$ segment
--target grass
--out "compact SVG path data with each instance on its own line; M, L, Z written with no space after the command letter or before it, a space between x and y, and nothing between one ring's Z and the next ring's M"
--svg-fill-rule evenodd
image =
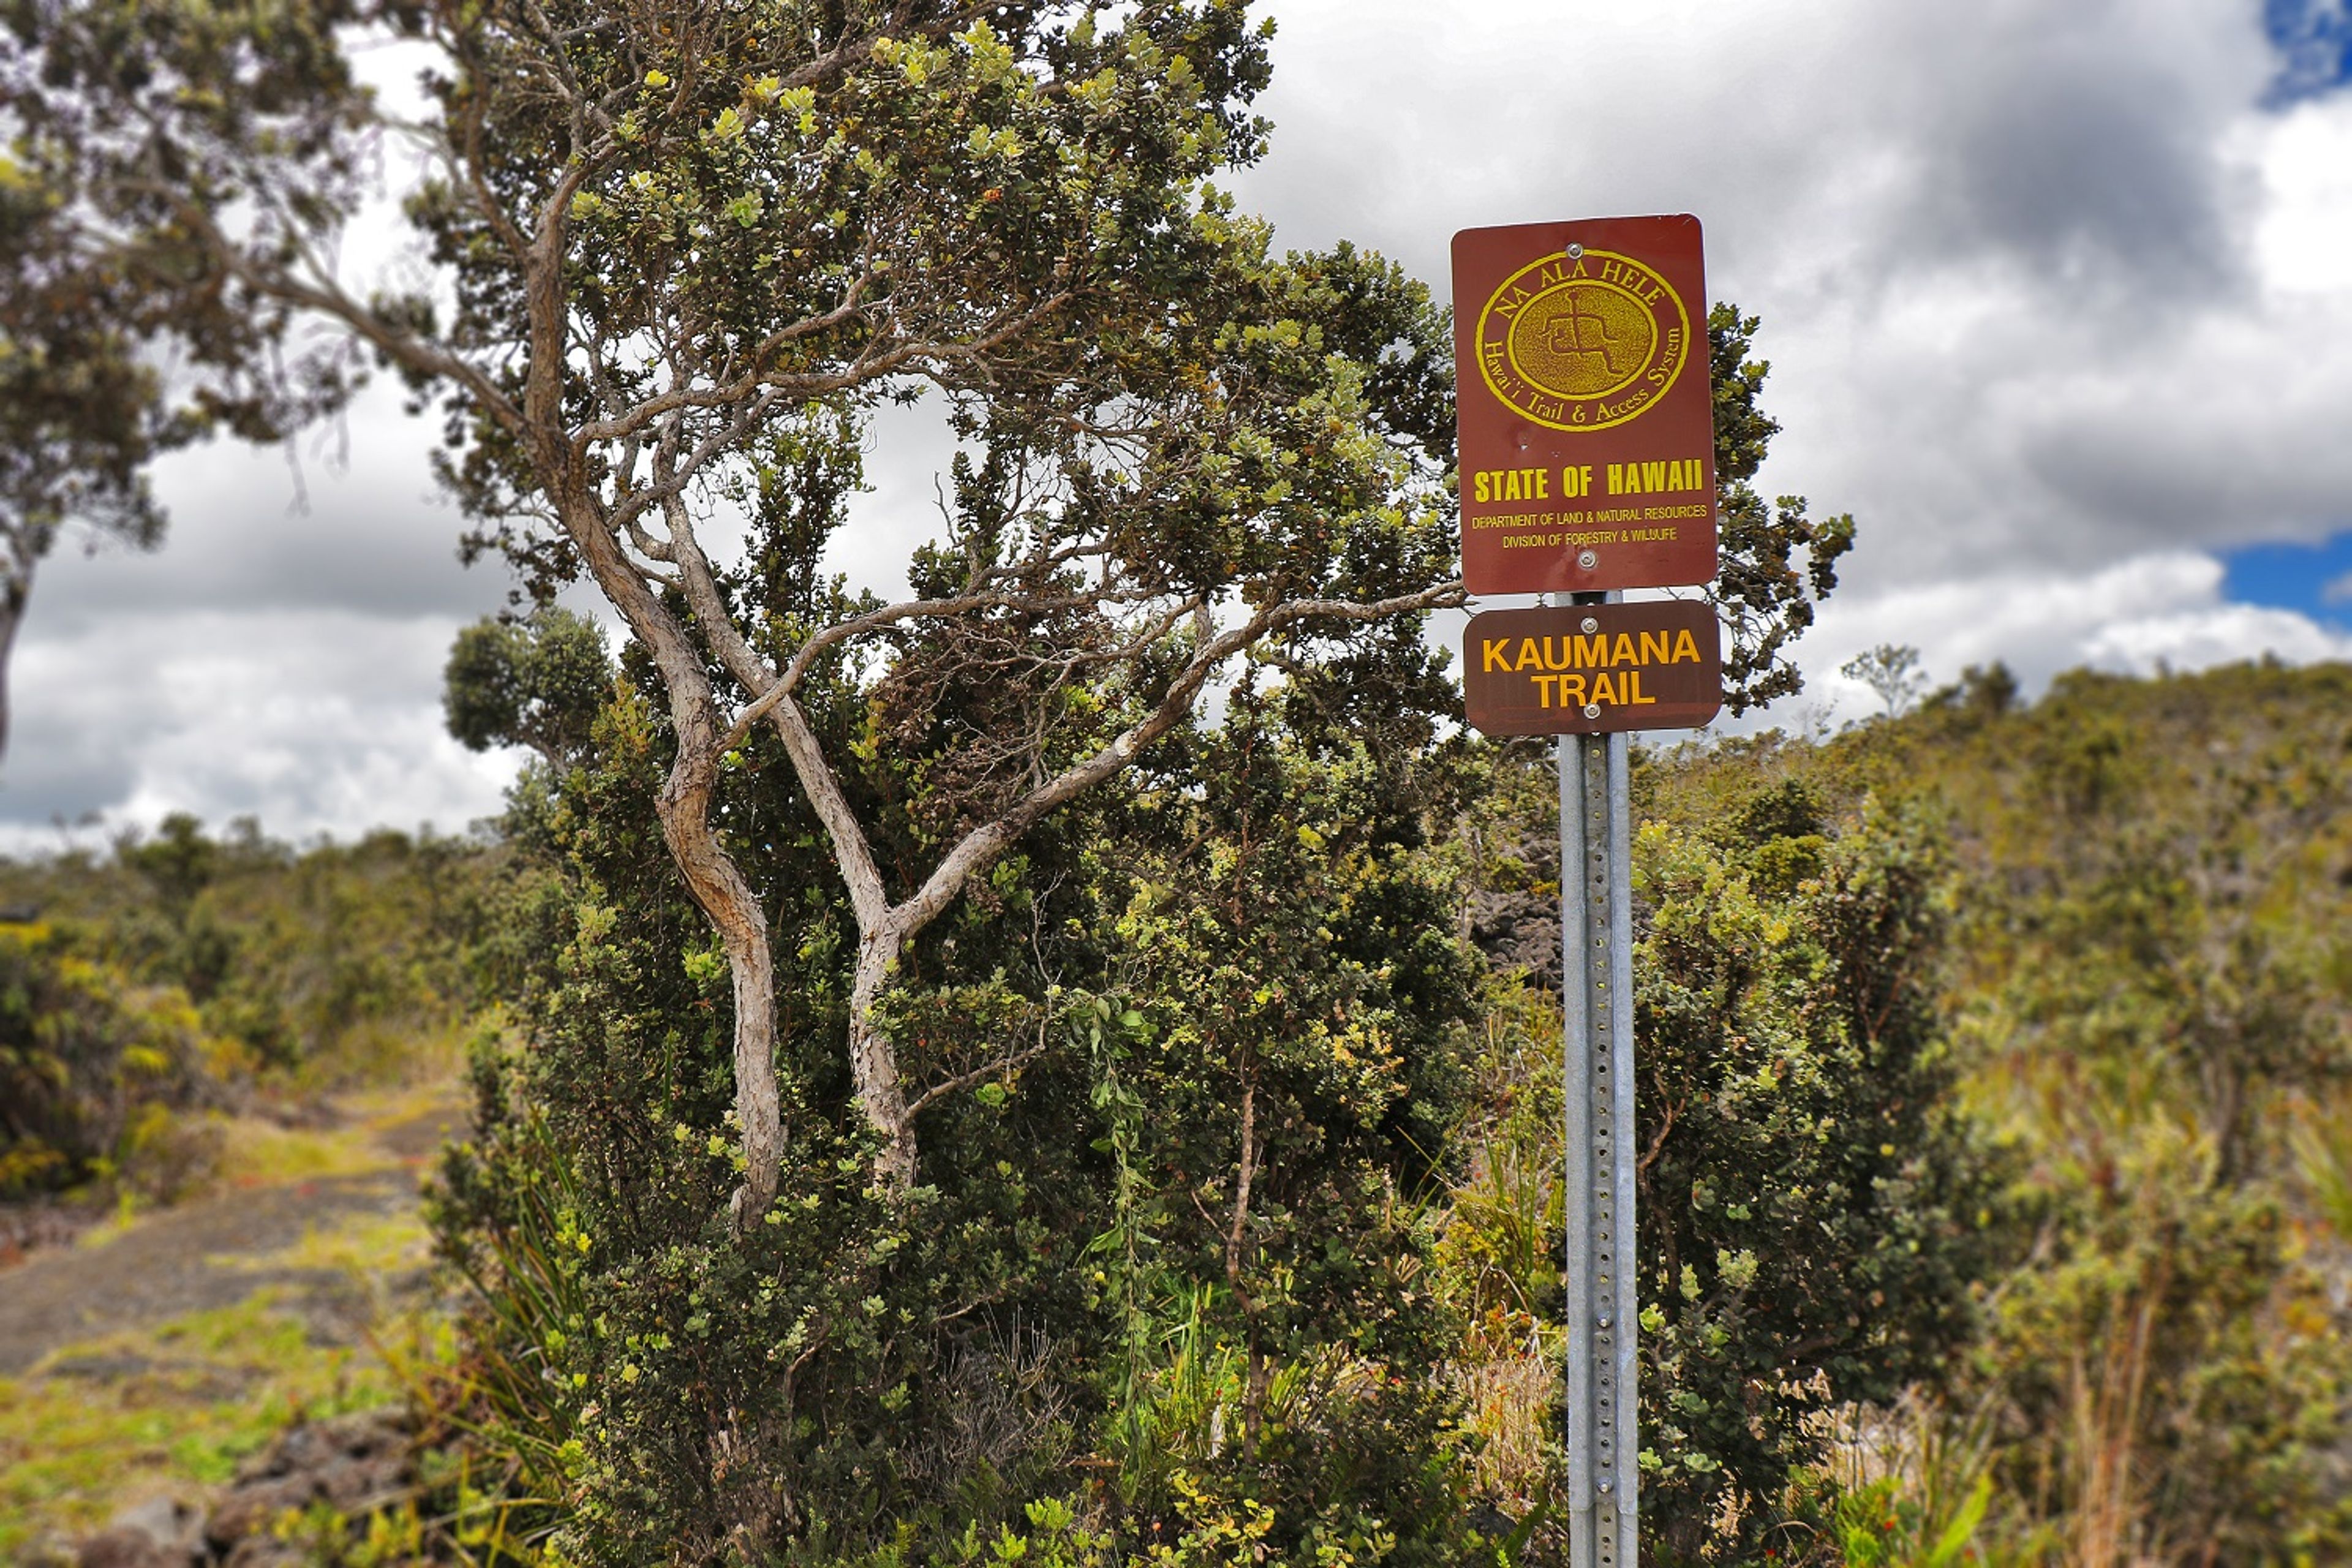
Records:
M381 1358L372 1350L315 1345L301 1317L284 1306L282 1290L267 1287L236 1306L186 1315L149 1331L114 1335L60 1350L22 1379L0 1380L0 1556L8 1556L46 1536L87 1534L124 1504L158 1492L184 1494L229 1480L237 1462L292 1420L390 1403L398 1391ZM95 1363L126 1369L114 1378L76 1375L72 1369Z
M428 1261L429 1237L414 1210L393 1215L354 1213L310 1228L298 1244L274 1254L211 1258L213 1264L268 1272L326 1270L347 1273L373 1303L375 1347L316 1343L295 1298L283 1285L262 1283L243 1302L65 1347L17 1379L0 1378L0 1563L48 1538L87 1535L125 1505L159 1493L189 1497L230 1480L237 1463L293 1421L396 1402L402 1387L386 1357L412 1365L446 1359L448 1324L436 1313L393 1309L382 1281ZM375 1142L375 1132L446 1101L446 1087L423 1086L342 1097L346 1125L331 1131L286 1130L260 1121L233 1121L224 1179L232 1186L253 1187L389 1168L400 1162ZM134 1224L169 1223L168 1212L126 1213L85 1235L82 1245L103 1245Z
M370 1140L352 1136L352 1129L317 1130L282 1127L258 1118L244 1117L223 1120L226 1139L217 1179L221 1185L248 1187L366 1173L385 1168L396 1162Z
M339 1226L309 1227L301 1242L274 1254L210 1258L214 1264L267 1272L292 1269L341 1271L354 1278L364 1287L379 1287L381 1279L427 1266L431 1258L431 1236L419 1213L411 1210L391 1215L353 1215Z
M451 1091L446 1079L436 1079L406 1085L348 1092L335 1098L346 1124L324 1130L286 1128L255 1116L223 1120L226 1139L218 1180L230 1186L251 1186L369 1172L391 1167L399 1161L375 1141L376 1134L449 1104Z
M451 1089L446 1079L435 1079L396 1086L346 1092L335 1097L342 1122L325 1129L289 1128L263 1117L211 1115L205 1120L222 1132L220 1162L192 1197L220 1190L244 1190L304 1181L371 1173L394 1168L403 1162L376 1140L378 1134L450 1104ZM81 1232L74 1243L88 1249L105 1247L160 1210L123 1191L112 1214Z

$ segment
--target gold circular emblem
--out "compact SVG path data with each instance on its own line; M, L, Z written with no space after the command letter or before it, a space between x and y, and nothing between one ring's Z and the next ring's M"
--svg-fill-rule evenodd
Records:
M1521 416L1555 429L1594 430L1626 423L1652 405L1673 385L1691 353L1691 326L1684 302L1661 275L1641 261L1617 253L1587 248L1573 258L1559 253L1533 261L1508 277L1487 300L1478 319L1477 351L1483 379L1497 398Z

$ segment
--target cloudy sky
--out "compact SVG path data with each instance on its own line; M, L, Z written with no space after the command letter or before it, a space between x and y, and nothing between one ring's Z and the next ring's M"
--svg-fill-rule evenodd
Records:
M1299 247L1350 238L1390 253L1443 290L1449 236L1465 226L1624 213L1693 211L1706 224L1711 293L1762 316L1769 408L1784 425L1764 486L1858 518L1861 544L1803 654L1811 689L1778 715L1787 723L1864 710L1836 668L1852 652L1886 640L1916 645L1936 677L2000 658L2034 690L2064 668L2190 668L2270 653L2292 660L2352 658L2352 8L2347 0L1989 0L1963 8L1863 0L1265 0L1278 20L1273 156L1241 180L1242 195ZM385 401L291 453L212 449L178 458L159 475L175 528L160 554L60 551L40 581L14 668L16 724L0 781L0 849L37 849L188 808L214 822L248 812L281 837L431 823L450 831L495 810L513 759L468 755L440 732L437 673L455 629L502 603L500 571L456 563L457 516L431 493L423 432ZM888 430L842 564L883 587L926 522L936 438L905 422Z

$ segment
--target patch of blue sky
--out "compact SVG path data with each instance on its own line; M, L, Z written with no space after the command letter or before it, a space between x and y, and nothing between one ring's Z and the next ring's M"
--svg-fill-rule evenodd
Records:
M2347 530L2318 544L2263 544L2224 552L2224 595L2232 601L2294 610L2326 623L2352 629L2352 530Z
M2282 106L2352 85L2352 0L2262 0L2265 32L2281 57L2280 68L2267 95L2273 106Z

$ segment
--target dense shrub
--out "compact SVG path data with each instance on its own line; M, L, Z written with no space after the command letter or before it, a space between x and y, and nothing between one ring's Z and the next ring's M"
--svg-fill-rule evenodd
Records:
M234 1045L251 1071L314 1088L407 1071L420 1039L455 1030L477 1003L484 939L481 892L501 852L483 841L380 829L352 844L320 843L299 851L265 837L255 822L242 818L215 837L193 816L173 814L152 835L126 832L102 855L81 850L0 864L0 904L40 910L73 932L78 950L138 985L176 988L194 1005L203 1032Z
M1933 834L1918 817L1868 803L1835 818L1801 784L1762 790L1702 836L1661 822L1643 829L1635 858L1645 920L1637 956L1644 1494L1663 1545L1685 1559L1758 1544L1793 1472L1823 1458L1826 1412L1855 1402L1889 1403L1910 1386L1940 1384L1947 1361L1974 1330L1979 1283L1993 1261L1992 1175L1948 1095L1956 1070L1937 1002L1949 881Z
M1034 1529L1033 1501L1129 1554L1160 1545L1185 1562L1221 1561L1227 1531L1286 1561L1458 1564L1466 1547L1445 1358L1454 1326L1429 1276L1431 1200L1444 1189L1476 968L1453 935L1451 889L1424 837L1446 774L1423 741L1387 748L1329 724L1308 681L1275 701L1236 692L1223 723L1172 744L1134 791L1056 817L925 937L887 1003L925 1108L920 1183L902 1200L870 1186L872 1150L841 1058L850 922L782 761L747 743L730 831L763 886L790 971L781 990L779 1060L789 1144L780 1197L744 1240L726 1222L734 1167L728 974L649 824L667 742L650 710L625 686L606 704L582 766L537 770L517 794L512 833L528 856L506 913L519 1034L478 1060L479 1135L448 1163L436 1216L446 1251L482 1287L470 1325L483 1406L544 1492L562 1550L591 1562L698 1561L739 1552L803 1561L954 1561L960 1542ZM902 790L919 763L872 747L874 794ZM897 830L926 833L916 791ZM845 698L831 721L867 720Z
M0 1201L68 1189L99 1177L123 1174L148 1195L170 1196L203 1172L210 1154L202 1133L173 1118L202 1098L219 1063L208 1059L195 1012L177 989L140 985L117 968L87 957L48 923L0 923Z
M1933 986L1955 1099L2000 1154L2001 1190L1982 1207L1995 1251L1973 1331L1940 1377L1921 1378L1896 1412L1867 1405L1831 1413L1832 1478L1853 1488L1833 1508L1924 1542L1964 1524L1990 1562L2289 1563L2338 1561L2352 1548L2352 1492L2341 1458L2352 1418L2352 1335L2341 1289L2352 1158L2352 668L2263 664L2143 679L2074 671L2029 707L2004 669L1972 669L1901 720L1878 720L1812 743L1775 736L1661 757L1643 774L1664 843L1718 842L1763 916L1724 923L1721 961L1770 974L1780 915L1819 901L1760 873L1807 856L1805 823L1868 798L1916 801L1936 815L1950 872L1941 959L1895 927L1864 950L1884 976ZM1737 910L1738 892L1696 862L1681 880L1688 908ZM1801 1012L1845 1010L1833 971ZM1827 1520L1811 1506L1780 1543L1790 1553ZM1745 1111L1749 1087L1727 1076L1713 1100ZM1722 1037L1737 1058L1751 1038L1743 1026ZM1972 1517L1963 1502L1990 1483L1989 1505Z

